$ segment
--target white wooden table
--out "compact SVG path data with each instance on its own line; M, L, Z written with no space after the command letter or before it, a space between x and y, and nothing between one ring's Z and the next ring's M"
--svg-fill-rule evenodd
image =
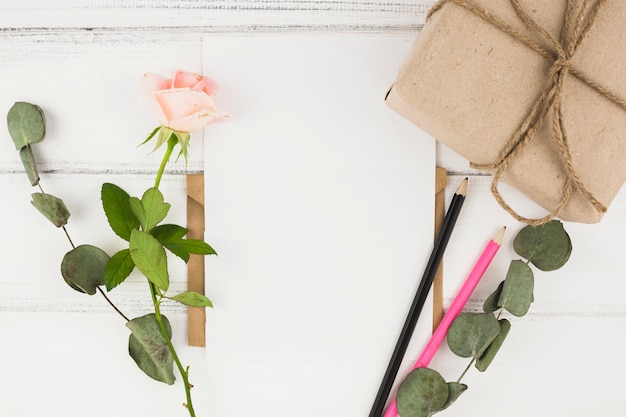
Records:
M178 67L201 73L202 36L258 32L322 32L417 36L431 1L363 1L189 1L143 0L124 2L105 0L16 1L0 0L0 114L4 115L15 101L30 101L47 109L49 139L39 146L42 183L47 192L62 195L77 219L69 227L74 239L85 242L99 238L99 230L107 228L105 218L82 220L80 214L99 209L99 185L103 180L125 184L138 194L150 182L161 155L146 156L146 149L136 147L154 121L136 105L136 80L145 70L165 74ZM0 253L0 331L2 335L0 369L0 415L13 417L134 415L183 416L181 389L147 381L119 346L127 337L127 330L100 297L86 297L68 289L57 272L59 260L68 249L65 237L29 206L31 191L6 130L0 143L0 188L4 238ZM536 273L535 301L528 316L512 320L512 330L502 351L486 374L471 372L465 380L471 388L446 414L450 416L543 415L559 416L622 415L621 377L626 370L621 349L626 328L626 301L622 258L626 245L626 189L617 196L604 220L598 225L566 224L574 245L571 261L560 272ZM470 178L468 198L445 259L444 306L448 304L474 261L479 246L504 224L509 227L511 239L521 227L497 206L488 192L490 178L468 168L467 161L440 145L436 163L449 171L447 200L464 176ZM202 152L194 152L186 170L183 164L173 165L162 186L177 204L171 219L184 225L185 173L203 172ZM466 308L474 312L502 278L514 254L509 238ZM151 309L144 284L132 281L111 297L128 313L138 315ZM203 350L186 346L185 309L171 305L166 311L176 330L174 340L191 366L202 366ZM466 364L444 350L432 365L450 379L456 379ZM530 213L542 213L504 186L510 200ZM181 291L186 287L184 268L179 269L173 287ZM197 398L197 411L210 398Z

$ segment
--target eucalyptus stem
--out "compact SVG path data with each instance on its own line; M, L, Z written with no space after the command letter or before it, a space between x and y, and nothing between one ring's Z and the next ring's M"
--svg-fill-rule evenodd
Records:
M112 308L123 318L128 322L129 318L107 297L106 293L102 290L100 286L97 286L96 288ZM73 249L77 249L66 227L61 225L61 229L62 229L72 248ZM42 194L46 194L40 182L38 182L37 185L40 190Z
M475 362L475 358L472 358L472 359L467 366L460 376L457 381L457 383L459 383L469 370L474 363Z
M114 310L128 322L130 319L113 303L99 285L96 288Z
M191 417L195 417L195 413L192 402L191 393L191 385L188 378L188 369L184 368L177 354L165 327L160 310L160 301L157 297L157 287L151 282L149 282L150 291L154 307L155 315L159 327L183 380L187 402L183 405L187 408ZM176 136L173 132L167 142L167 148L157 174L155 181L154 187L158 190L163 173L175 146L179 142Z

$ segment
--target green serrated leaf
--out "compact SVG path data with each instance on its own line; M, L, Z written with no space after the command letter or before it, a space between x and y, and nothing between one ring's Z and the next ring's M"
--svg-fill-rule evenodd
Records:
M61 227L67 224L70 215L69 211L61 199L52 195L43 193L33 193L31 195L32 199L31 204L57 227Z
M130 255L130 249L122 249L111 257L106 266L104 272L104 282L108 291L110 291L117 286L126 280L126 279L132 272L135 266L135 265Z
M34 143L41 142L44 138L46 125L44 112L39 106L24 102L16 102L11 108L7 115L7 123L9 132L17 151L26 146Z
M61 272L64 279L73 289L92 295L95 294L97 287L104 284L104 270L106 265L109 260L109 256L102 250L94 246L88 245L81 245L65 254L61 264Z
M132 212L139 222L142 227L146 224L147 218L146 214L140 199L136 197L129 197L129 206Z
M187 229L177 225L171 224L162 224L164 225L159 225L150 230L150 234L157 239L160 243L164 245L170 242L175 241L181 240L187 233Z
M147 233L136 229L131 232L130 241L130 255L134 263L142 274L144 274L148 280L162 290L166 291L169 286L169 278L166 255L162 245L153 237Z
M152 187L147 190L143 195L141 201L134 197L129 200L131 210L139 220L142 226L143 230L149 232L160 222L165 218L170 208L170 204L164 202L162 193L156 188Z
M167 342L162 333L154 313L151 313L141 317L130 320L127 324L132 333L129 338L129 353L140 369L149 376L154 379L170 385L176 381L173 372L173 358L167 346ZM170 324L165 316L161 316L168 337L171 338L172 333Z
M500 295L505 281L501 281L496 290L486 299L483 305L483 312L490 313L496 311L502 307L499 304Z
M462 357L473 357L477 359L482 355L489 345L497 336L500 330L500 326L498 321L492 313L461 313L454 321L450 327L447 336L448 345L455 354Z
M451 405L467 390L468 386L465 384L457 382L448 382L448 397L446 402L442 409L443 410L447 409Z
M484 372L492 362L496 355L500 349L510 330L511 326L510 322L506 319L502 319L498 321L500 326L500 331L496 338L492 342L481 357L476 360L475 366L479 371Z
M517 254L527 259L542 271L550 271L558 269L564 265L569 259L572 249L572 245L571 240L560 221L553 220L543 225L537 226L526 226L519 232L514 241L514 249Z
M139 228L140 223L130 206L130 198L129 194L117 185L109 183L103 183L101 190L101 199L104 211L110 226L115 233L124 240L129 241L131 231Z
M428 417L440 410L444 407L448 398L448 385L441 375L437 372L429 368L417 368L409 373L398 389L396 399L398 412L401 417Z
M192 291L186 291L188 292L181 293L169 298L176 301L188 306L199 307L213 307L212 302L205 296L199 293Z
M31 145L27 145L19 150L19 155L30 183L32 186L36 186L39 183L40 179L37 168Z
M209 255L215 255L216 253L212 247L203 241L195 239L181 239L177 241L170 241L164 245L167 249L187 263L190 257L190 254Z
M524 316L528 311L533 300L534 279L532 270L526 263L520 260L513 260L510 264L498 303L512 314L518 317Z

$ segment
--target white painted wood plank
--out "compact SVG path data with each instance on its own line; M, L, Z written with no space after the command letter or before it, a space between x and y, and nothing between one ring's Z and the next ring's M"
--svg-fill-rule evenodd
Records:
M102 37L82 33L59 36L9 37L1 41L4 65L0 69L0 86L4 96L0 104L0 114L6 114L15 101L26 101L42 106L47 116L47 136L44 142L36 145L34 151L44 171L86 172L155 172L162 158L162 150L152 153L152 145L138 146L158 123L142 106L139 93L140 81L145 72L154 72L166 75L179 68L201 73L200 42L187 39L136 36L131 34L114 34ZM18 156L8 135L4 134L0 144L0 173L22 171ZM193 138L188 172L202 170L202 133L196 133ZM168 166L180 174L186 170L183 159Z
M164 28L183 28L187 31L215 31L296 28L306 27L320 29L349 28L416 28L423 24L425 14L433 1L429 0L408 1L404 0L373 1L335 0L309 0L283 1L275 0L201 1L135 0L131 1L111 0L86 1L82 0L66 0L58 1L34 0L23 2L15 2L11 0L1 0L0 5L1 27L8 29L21 28L41 28L53 30L68 28Z
M182 407L185 397L179 374L175 373L178 382L173 386L150 380L137 367L127 352L129 331L119 316L103 313L78 314L74 313L0 313L0 330L4 334L2 346L3 359L0 363L0 373L5 376L0 383L3 398L0 402L0 415L15 417L50 416L80 417L141 416L147 415L158 416L183 417L189 413ZM176 314L168 316L174 330L173 341L184 364L190 366L190 379L193 384L206 385L207 373L202 349L186 347L185 315ZM197 396L194 400L200 414L212 398Z
M586 417L590 415L621 416L624 403L621 383L625 369L622 359L626 321L623 316L609 317L592 317L545 315L540 321L511 319L512 327L507 339L489 369L482 373L473 367L462 381L470 387L453 405L442 414L448 417L483 416L492 417L505 415L509 417L548 416ZM452 354L445 346L430 363L449 380L456 381L469 362Z

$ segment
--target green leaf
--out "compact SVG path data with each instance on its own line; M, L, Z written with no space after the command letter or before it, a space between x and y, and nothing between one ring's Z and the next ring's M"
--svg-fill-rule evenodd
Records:
M401 417L428 417L440 410L444 407L448 398L448 385L441 375L437 372L429 368L417 368L409 373L399 388L396 397L398 412Z
M150 231L150 234L156 238L159 242L174 254L179 257L185 262L189 261L190 254L211 255L215 255L216 253L214 249L204 241L195 239L183 239L187 232L187 229L173 224L158 225Z
M101 199L106 217L110 226L115 233L124 240L129 241L131 231L139 228L139 221L131 209L129 200L130 200L129 194L115 184L107 183L103 183L101 190Z
M513 260L510 264L498 303L512 314L518 317L524 316L528 311L533 300L534 279L532 270L526 263L520 260Z
M205 296L199 293L192 291L181 293L169 298L176 301L188 306L199 307L213 307L212 302Z
M130 241L130 255L134 263L141 272L145 275L148 280L164 291L169 287L169 276L167 268L167 261L165 251L160 243L148 233L136 229L131 232Z
M479 371L483 372L486 370L493 360L501 347L509 332L511 327L510 321L504 319L499 320L500 330L499 334L497 336L485 351L483 355L477 360L475 366Z
M17 151L30 144L40 142L44 139L46 125L44 112L39 106L24 102L16 102L9 111L7 115L7 123L9 132Z
M65 254L61 264L61 272L64 279L73 289L92 295L95 294L97 287L104 284L104 270L106 265L109 260L109 256L102 250L94 246L88 245L81 245Z
M483 305L483 311L486 313L490 313L496 311L501 308L499 301L502 290L505 281L501 281L496 290L489 296L488 296Z
M189 261L190 254L211 255L217 254L212 247L203 241L194 239L179 239L181 240L168 242L164 246L174 254L187 262Z
M40 179L37 168L31 145L27 145L19 150L19 155L23 165L28 178L32 186L35 186L39 183Z
M538 226L526 226L519 232L514 241L514 250L521 256L527 259L542 271L550 271L558 269L564 265L568 260L572 250L572 244L569 236L565 230L561 222L557 220L553 220L545 224Z
M461 313L454 321L450 327L447 337L448 344L451 350L458 356L480 358L489 345L497 336L500 331L500 326L498 321L492 313Z
M67 224L70 215L69 211L62 200L52 195L43 193L31 193L32 201L30 203L57 227L61 227Z
M140 222L144 231L150 232L149 231L165 218L170 208L170 204L165 202L162 194L157 188L151 187L143 195L141 201L134 197L129 200L130 204L130 208Z
M112 256L106 265L104 272L104 282L108 291L110 291L124 281L131 273L134 269L135 265L130 255L130 249L123 249Z
M130 329L132 333L129 338L129 353L140 369L149 376L154 379L170 385L174 383L175 379L173 372L173 358L167 346L167 342L162 333L154 312L141 317L130 320L126 325ZM170 324L165 316L161 316L168 337L171 338L172 333Z
M442 410L446 409L456 401L460 396L462 394L467 390L468 386L465 384L457 382L447 382L448 390L448 397L446 402L442 409Z
M151 231L150 229L150 234L158 240L161 244L165 245L165 244L173 241L177 241L183 238L187 233L187 229L177 225L171 224L164 224L154 227Z

